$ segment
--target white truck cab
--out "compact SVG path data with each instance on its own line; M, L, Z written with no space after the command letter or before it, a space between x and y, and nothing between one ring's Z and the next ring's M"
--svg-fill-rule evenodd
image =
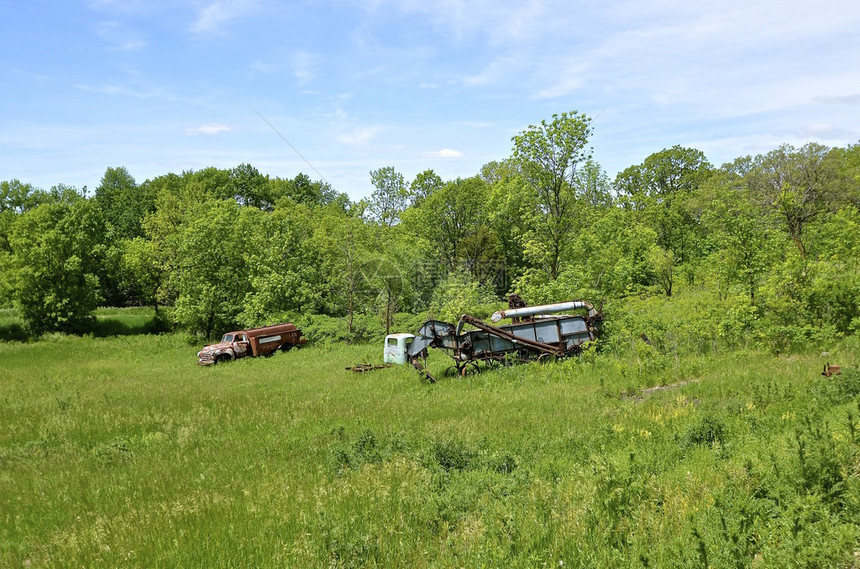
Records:
M413 334L404 333L388 334L385 339L384 354L384 363L403 364L407 364L407 350L415 337Z

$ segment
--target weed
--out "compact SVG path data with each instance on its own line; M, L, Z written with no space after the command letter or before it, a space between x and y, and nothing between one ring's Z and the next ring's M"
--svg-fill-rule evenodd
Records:
M684 437L684 441L688 446L697 445L704 445L712 447L716 444L723 444L725 433L725 426L721 420L711 415L705 415L700 418L693 424L688 429Z

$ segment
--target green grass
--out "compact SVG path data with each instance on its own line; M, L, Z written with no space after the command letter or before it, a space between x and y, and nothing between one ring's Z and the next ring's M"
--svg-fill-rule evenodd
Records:
M103 307L96 310L94 323L90 335L101 338L112 336L156 333L167 330L167 312L171 309L165 308L161 310L162 321L156 317L152 308L145 307L119 308ZM35 340L26 331L24 320L20 316L17 310L9 308L0 309L0 341L13 342L23 342Z
M208 368L195 366L196 347L177 335L123 335L100 338L53 335L36 342L0 344L0 566L95 566L492 567L851 566L860 547L860 378L856 369L859 344L851 338L827 358L847 368L841 379L820 377L821 356L776 357L755 352L680 358L591 357L554 364L520 366L427 385L407 366L356 375L344 367L381 360L381 346L320 346ZM447 362L434 354L431 371L440 376Z

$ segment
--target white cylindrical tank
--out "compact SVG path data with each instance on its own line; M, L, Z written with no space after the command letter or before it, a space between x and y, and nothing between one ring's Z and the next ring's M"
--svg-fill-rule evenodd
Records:
M384 350L384 363L403 364L407 364L407 350L409 346L415 338L414 334L402 333L386 335Z
M583 308L587 308L589 317L593 317L598 313L591 304L583 301L574 301L561 303L524 307L525 308L509 309L495 312L490 319L494 322L498 322L504 318L524 317L547 314L568 310Z

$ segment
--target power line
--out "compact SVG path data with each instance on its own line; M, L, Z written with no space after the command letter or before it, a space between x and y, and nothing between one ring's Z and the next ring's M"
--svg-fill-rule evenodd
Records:
M265 118L260 112L254 109L257 114L300 158L318 175L320 179L328 185L332 186L319 171L296 149L275 127L272 123Z

